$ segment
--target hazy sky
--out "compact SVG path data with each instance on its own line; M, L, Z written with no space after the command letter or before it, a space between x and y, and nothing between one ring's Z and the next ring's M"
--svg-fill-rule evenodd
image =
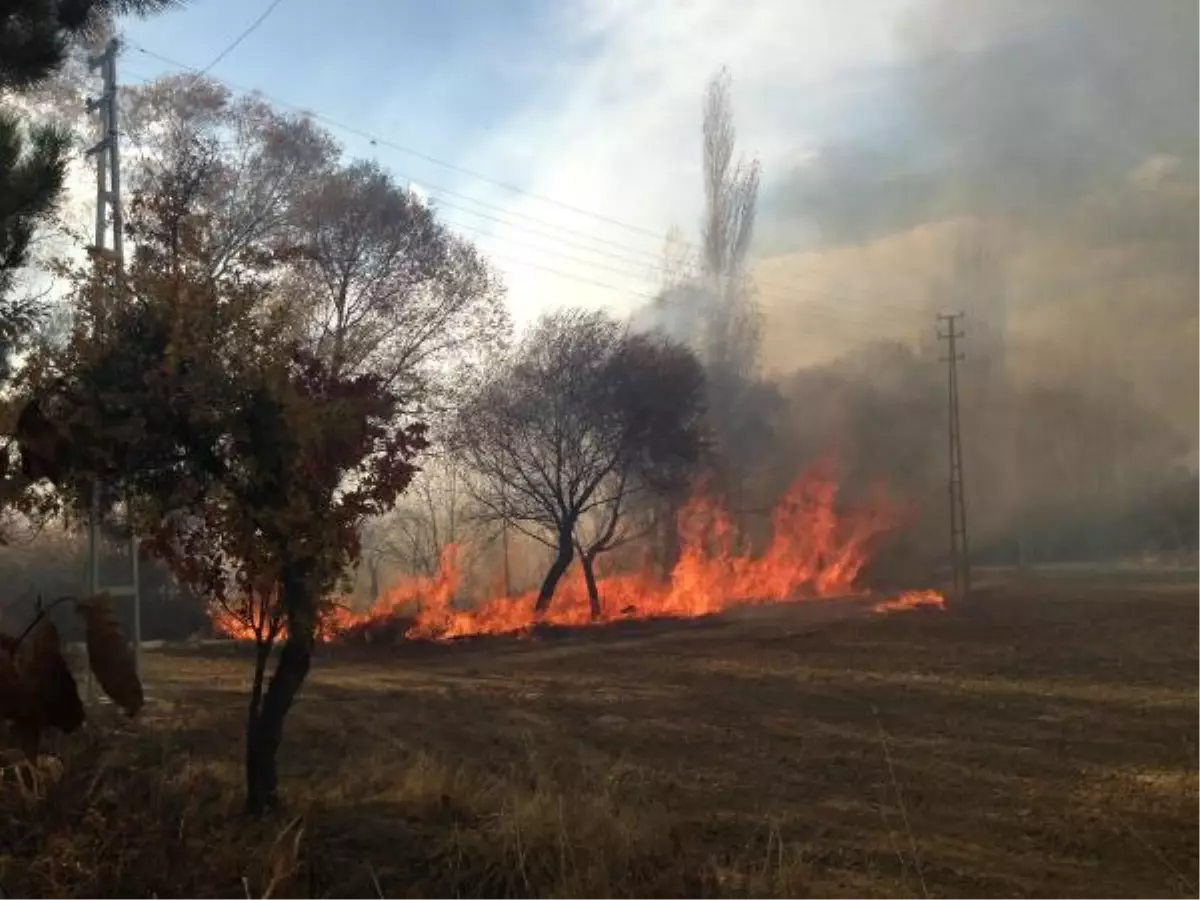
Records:
M967 375L996 371L1012 386L1063 386L1079 409L1128 407L1129 421L1155 421L1155 439L1179 441L1192 468L1198 458L1198 172L1197 5L1193 0L351 0L282 0L268 18L210 72L235 88L246 86L379 138L378 143L331 126L351 156L372 156L427 193L450 225L477 242L502 270L519 326L552 305L604 305L623 313L649 299L659 286L665 235L672 224L696 241L702 202L701 104L707 80L723 65L731 67L739 150L760 160L764 169L752 269L764 312L762 366L781 377L882 339L926 345L922 365L937 365L935 309L965 310ZM128 44L121 77L134 81L176 71L139 47L194 67L206 67L268 7L271 0L191 0L184 10L124 25ZM888 366L875 347L861 359ZM1079 421L1060 417L1059 426L1071 433Z
M694 241L700 209L700 104L705 82L722 65L731 66L741 148L765 164L764 201L769 201L776 180L826 144L899 129L902 103L892 92L890 73L912 49L899 28L913 0L746 0L580 0L448 0L436 4L406 0L348 0L336 7L322 0L283 0L262 25L211 71L214 76L322 114L383 139L596 215L573 211L333 128L351 155L376 156L400 176L428 189L449 220L483 245L504 271L518 320L552 304L577 303L630 307L655 288L664 233L675 223ZM123 77L134 81L173 70L137 46L193 66L205 66L268 6L268 0L193 0L181 11L123 25L129 48L122 62Z

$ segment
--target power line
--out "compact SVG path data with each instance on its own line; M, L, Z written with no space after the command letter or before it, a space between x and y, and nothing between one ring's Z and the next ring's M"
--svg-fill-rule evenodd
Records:
M422 190L432 194L439 205L514 228L536 234L591 252L623 259L625 255L595 248L563 238L562 234L578 236L590 242L623 251L632 256L644 257L648 263L661 264L661 257L657 252L635 247L535 217L420 179L409 178L398 172L400 177L419 185ZM279 106L312 118L329 126L368 140L373 145L391 146L386 139L374 137L363 131L302 107L284 101L256 90L244 87L210 75L213 80L244 93L257 93ZM446 200L440 194L518 219L544 226L552 231L543 232L517 222ZM137 45L132 45L141 52L178 68L190 68ZM152 83L155 79L148 75L126 72L142 83Z
M450 228L466 230L481 235L485 242L490 241L505 247L510 245L543 253L580 265L597 268L627 277L646 279L651 263L564 239L555 235L452 204L445 204L451 208L488 219L549 240L562 242L586 251L627 263L637 269L620 268L536 244L501 237L494 232L442 215L438 219ZM489 256L512 264L536 269L543 272L608 290L623 295L651 301L659 298L660 294L643 292L602 282L586 276L576 275L522 258L504 257L493 249L487 250ZM867 325L882 320L900 326L910 325L910 320L892 316L880 316L874 312L870 321L843 308L835 308L808 303L797 311L803 316L822 317L827 321ZM836 295L809 289L810 294L833 300L839 299ZM148 82L154 79L135 73L136 78ZM660 260L651 257L657 265ZM906 314L913 311L902 309Z
M372 146L383 146L403 152L423 156L417 151L310 109L293 104L259 90L247 87L225 79L212 77L217 81L232 89L249 94L257 94L277 105L368 141ZM555 230L582 236L589 240L635 254L652 258L658 263L660 257L654 252L620 243L506 209L452 189L422 182L421 186L432 193L445 195L546 226ZM176 68L196 72L192 67L136 44L132 44L138 51ZM880 302L877 298L867 295L860 295L861 299L911 315L919 314L921 310ZM784 292L795 289L794 285L770 281L760 276L756 280L761 285ZM519 228L523 227L485 214L455 206L439 197L438 201L453 208ZM603 220L608 218L558 201L548 201ZM539 195L505 183L507 189L539 199ZM618 223L638 231L658 237L655 233L627 223ZM682 242L687 249L696 250L698 245L688 242ZM487 181L497 183L485 176L475 176ZM821 296L834 296L823 291ZM473 175L469 170L462 170Z
M282 0L272 0L261 14L240 34L204 67L196 73L198 77L206 74L224 59L264 22L267 17L279 6Z
M547 231L542 231L486 213L476 211L436 198L441 206L491 221L595 254L644 267L661 266L662 257L649 253L644 253L645 259L639 259L627 254L592 247ZM871 295L863 293L833 293L827 290L803 286L794 281L785 286L783 282L767 280L756 272L754 279L756 284L771 289L785 298L800 299L798 293L849 302L870 302L878 309L887 309L909 316L920 315L923 311L907 306L884 302ZM443 216L443 220L451 224L487 235L494 234L484 229L460 223ZM692 263L687 266L686 275L693 278L701 275L698 264ZM524 217L536 222L550 226L530 217Z
M660 254L612 241L574 229L555 226L551 223L464 195L457 195L439 187L426 185L422 181L421 188L434 194L445 193L451 196L456 196L476 204L537 225L541 225L550 230L544 231L488 213L475 210L446 200L439 196L432 197L439 205L516 229L544 235L554 240L609 257L633 260L645 265L661 265L662 259ZM591 242L613 248L612 250L586 246L576 241L565 238L561 234L575 235Z
M538 201L637 233L658 239L662 236L659 232L585 209L563 201L537 193L508 182L500 180L468 168L439 158L407 146L390 141L337 121L324 114L296 106L257 89L247 88L220 78L228 86L241 91L260 94L278 105L296 110L317 120L364 138L374 144L382 144L392 149L424 160L438 166L488 183L514 193L522 194ZM133 45L140 51L167 64L199 75L207 72L216 62L201 70L138 45ZM274 0L273 6L282 0Z
M485 240L490 240L500 243L508 243L547 253L578 264L613 272L617 274L635 277L644 277L646 273L629 268L622 268L605 263L570 254L560 250L555 250L534 244L510 239L502 239L486 229L453 220L442 215L441 221L451 227L468 231L481 235ZM625 260L621 257L614 257L620 260ZM649 262L644 267L649 269ZM637 265L631 261L630 265Z
M500 217L465 207L438 196L434 198L439 204L461 212L577 247L587 252L639 265L660 264L662 258L655 253L525 215L448 188L420 182L422 188L433 194L442 194L534 223L559 232L581 236L586 239L624 252L620 253L589 247L555 233L540 231ZM905 316L918 316L922 311L912 307L885 302L870 294L835 294L825 290L776 281L757 276L754 281L785 298L803 300L796 294L801 294L846 302L870 302L877 308L871 314L877 316L877 309L888 309ZM375 146L384 146L408 152L408 148L325 115L221 78L211 76L214 80L240 92L259 95L277 105L368 141ZM138 51L177 68L194 71L190 66L136 44L130 44ZM563 258L623 274L627 273L603 264L587 262L567 254L557 253ZM484 230L456 222L459 227L493 236ZM699 274L699 266L692 264L689 274L693 277ZM514 186L508 186L514 191L537 196ZM646 261L632 259L631 254L644 257ZM683 242L685 246L694 249L697 245ZM556 253L548 249L542 250L548 253Z
M627 277L644 277L644 273L589 260L530 244L499 238L481 229L448 219L442 219L447 225L479 233L502 245L513 245L549 254L580 265L588 266ZM528 266L552 274L648 301L659 300L661 295L617 286L585 276L575 275L522 258L506 257L490 249L489 255L512 264ZM882 320L900 326L911 325L911 320L890 316L883 316L873 313L868 318L842 308L815 305L811 303L794 310L802 315L823 317L827 319L866 325L875 324Z
M646 292L601 281L585 276L564 271L525 259L492 252L492 255L501 260L513 264L526 266L569 280L587 284L614 292L621 295L645 301L655 301L661 298L659 294ZM880 317L874 316L869 318L850 315L824 308L806 306L794 311L802 315L818 318L841 325L851 325L869 327L877 326ZM892 318L890 322L897 325L908 324Z
M228 87L244 93L257 94L277 105L368 141L372 146L382 146L423 159L447 169L465 174L477 179L584 216L621 227L629 231L662 240L662 233L581 208L575 205L546 196L441 159L335 119L325 114L286 101L255 88L247 87L225 79L214 78ZM195 72L194 67L136 44L132 44L139 52L179 69ZM450 189L421 184L429 190L465 200L490 208L508 212L503 208ZM626 249L634 249L622 244L590 235L595 241ZM693 251L700 249L697 243L682 241L683 245ZM563 226L552 224L555 229L573 231ZM633 252L644 254L652 252L639 248Z

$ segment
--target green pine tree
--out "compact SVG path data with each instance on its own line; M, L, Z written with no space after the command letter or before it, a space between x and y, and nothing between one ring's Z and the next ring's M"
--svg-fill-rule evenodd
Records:
M38 315L35 301L11 296L15 274L28 263L30 244L37 226L53 213L63 186L70 148L70 134L50 126L27 126L14 110L0 108L0 370L23 335L27 334ZM73 43L95 33L103 24L122 14L150 14L179 4L177 0L5 0L0 16L0 103L50 77L62 65Z
M34 298L13 296L12 289L16 272L26 265L30 243L37 225L53 212L65 178L70 137L63 129L43 125L25 130L18 115L0 109L0 375L6 374L9 361L21 338L28 333L37 320L39 308Z
M74 41L91 36L106 23L121 15L147 15L180 5L182 0L4 0L4 8L0 15L0 91L18 90L29 87L47 78L61 66Z

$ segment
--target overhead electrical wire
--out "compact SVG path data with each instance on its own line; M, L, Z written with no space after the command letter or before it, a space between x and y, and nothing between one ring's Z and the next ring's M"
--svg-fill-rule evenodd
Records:
M525 259L513 257L506 254L496 254L500 259L514 264L528 266L555 276L609 290L621 295L651 302L659 300L661 295L618 286L573 273L566 272ZM817 317L841 325L860 325L869 326L876 325L880 319L873 316L869 318L843 315L833 310L816 307L805 307L795 311L804 316ZM898 325L911 323L901 323L893 318L890 323Z
M261 14L244 30L236 37L204 67L198 71L197 75L205 75L223 60L260 26L266 19L280 4L283 0L272 0Z
M461 192L409 178L431 194L441 194L551 229L542 231L435 196L437 204L511 228L574 247L583 251L645 267L645 271L635 274L604 264L586 260L548 248L533 248L581 265L588 265L630 277L645 278L653 267L662 267L662 254L617 242L508 209ZM763 287L772 288L771 293L800 300L796 293L842 302L864 301L873 304L873 310L849 310L842 306L819 308L807 301L799 312L843 316L865 322L852 314L858 312L868 313L873 321L881 318L899 322L898 318L878 315L883 308L908 317L920 315L925 311L884 301L869 294L849 295L832 293L827 290L803 286L793 280L786 283L768 280L756 275L755 281ZM272 96L260 90L239 85L226 79L210 75L211 79L241 93L260 96L278 106L311 118L333 128L366 139L374 146L383 146L420 156L424 155L382 137ZM558 201L553 201L507 183L502 183L462 168L447 164L452 168L523 194L604 220L608 218ZM206 73L130 41L129 46L141 53L174 67L198 75ZM503 243L506 239L484 229L443 218L448 225L478 233L495 242ZM652 299L657 295L633 292L584 277L577 280L598 286ZM562 237L560 232L578 236L614 249L601 249ZM563 277L571 277L560 271L522 260L516 264L526 265ZM651 234L648 230L612 220L635 231ZM154 80L144 75L134 75L137 80L148 82ZM693 264L689 275L696 277L699 267ZM695 244L680 242L683 247L695 249ZM276 2L259 18L264 19Z
M425 160L442 167L521 195L582 215L622 227L629 231L662 240L663 233L608 216L550 197L529 190L439 158L332 118L326 114L294 104L255 88L240 85L230 80L209 76L227 87L242 93L259 95L277 105L368 141L372 146L383 146ZM130 44L139 52L180 70L200 74L201 70L140 45ZM426 185L423 181L422 187L494 209L498 209L520 216L520 214L450 189ZM634 248L596 236L588 237L598 242L626 248L638 253L655 253L641 248ZM924 281L928 274L901 266L895 270ZM681 245L692 251L702 249L695 242L681 241ZM555 229L573 231L554 222Z
M210 76L214 80L233 90L246 94L258 95L278 106L311 118L328 126L368 141L372 146L383 146L419 156L426 156L385 138L332 118L322 113L288 102L258 89L244 86L226 79ZM407 179L419 183L423 189L435 194L442 194L550 227L555 230L583 236L587 239L642 256L649 256L661 264L661 255L652 251L634 247L528 216L451 189L427 183L423 180ZM925 311L884 301L869 294L859 294L859 299L909 315L922 315ZM183 71L196 72L193 67L137 44L130 44L140 52ZM461 170L475 177L537 199L545 199L534 193L507 183L499 182L469 170ZM785 292L798 289L795 284L769 280L758 275L755 280L762 286ZM658 236L654 232L622 222L632 230ZM833 299L849 299L822 290L819 295ZM693 251L699 249L695 243L682 241L681 245ZM581 208L551 200L555 204L577 211ZM453 208L461 208L438 197L439 202ZM475 211L463 209L470 214L491 218ZM586 214L602 219L609 218L582 211ZM523 227L497 220L512 227ZM447 164L451 168L462 168Z
M422 158L508 190L594 218L619 224L630 230L662 240L663 233L604 216L530 191L439 159L333 118L323 113L287 101L256 88L241 85L227 79L209 76L214 80L235 91L245 94L261 96L276 105L366 140L373 146L382 146ZM421 186L426 189L534 221L542 221L454 190L429 184L421 180ZM659 258L659 252L630 246L598 236L592 235L555 223L551 223L555 229L583 235L596 242ZM131 47L148 56L182 71L197 73L195 67L131 42ZM901 266L898 271L924 279L927 275ZM700 246L693 242L681 241L681 245L692 251L700 250Z

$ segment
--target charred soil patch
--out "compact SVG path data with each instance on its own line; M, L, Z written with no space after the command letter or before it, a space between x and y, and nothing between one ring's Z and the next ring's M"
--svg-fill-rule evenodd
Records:
M1197 879L1197 593L1194 577L1111 583L1097 576L1011 579L982 589L970 605L891 616L807 617L797 610L675 628L670 623L443 646L406 645L323 651L289 721L280 763L288 811L262 823L242 818L240 751L250 666L238 651L215 648L146 654L147 710L136 724L101 714L85 735L58 741L62 767L20 787L9 770L0 791L0 885L8 895L475 895L886 895L1195 896Z

